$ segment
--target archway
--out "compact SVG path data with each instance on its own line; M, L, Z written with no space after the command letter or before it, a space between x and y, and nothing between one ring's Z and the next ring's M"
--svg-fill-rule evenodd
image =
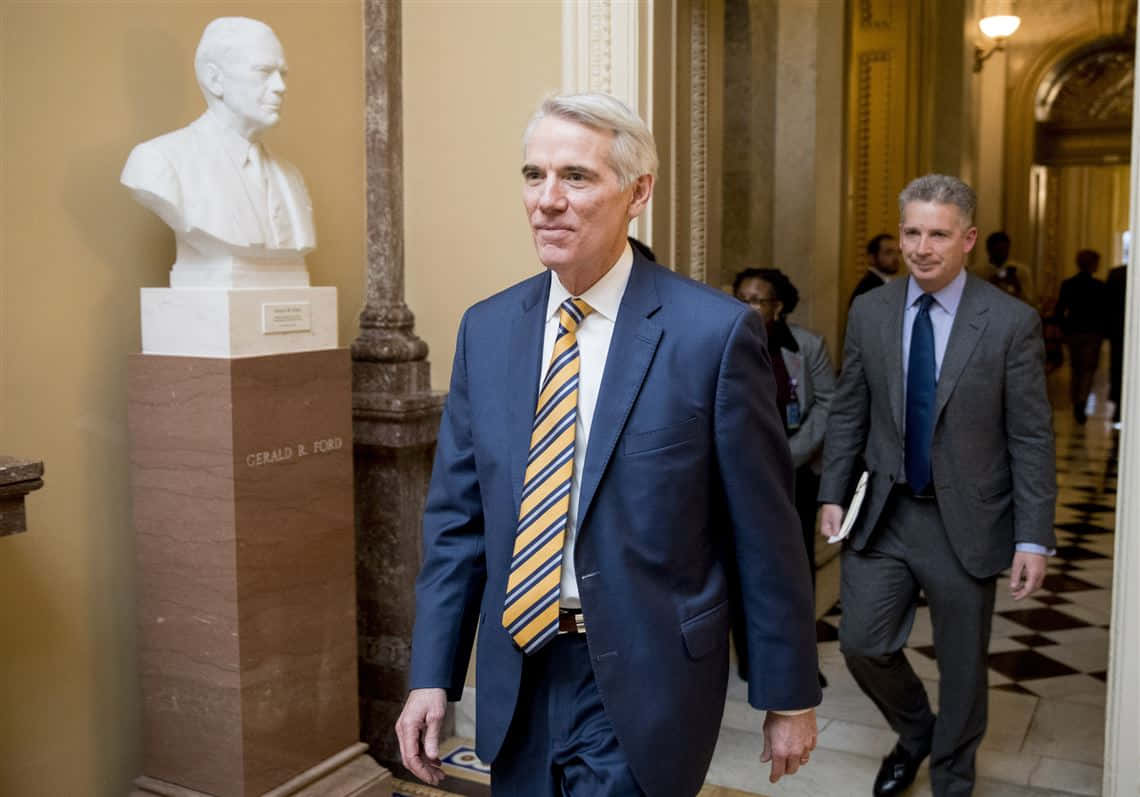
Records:
M1030 174L1030 210L1040 297L1055 296L1060 282L1070 269L1076 250L1089 247L1100 251L1106 264L1114 264L1122 261L1121 234L1128 229L1128 192L1134 70L1134 35L1104 36L1076 48L1060 58L1046 73L1036 89L1033 167Z

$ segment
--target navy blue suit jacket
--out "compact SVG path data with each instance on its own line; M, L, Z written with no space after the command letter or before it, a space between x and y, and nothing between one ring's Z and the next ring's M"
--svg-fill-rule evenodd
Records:
M739 565L750 652L749 702L757 708L798 709L820 702L809 572L791 494L792 469L759 315L726 294L686 279L637 255L619 311L598 397L581 484L575 562L591 660L604 705L638 782L649 795L693 795L699 790L714 748L724 704L728 668L729 580ZM444 687L454 701L461 693L478 620L476 750L483 761L494 762L515 710L524 658L500 624L537 392L550 273L542 273L470 308L462 320L424 519L424 561L417 583L417 613L412 647L411 687Z

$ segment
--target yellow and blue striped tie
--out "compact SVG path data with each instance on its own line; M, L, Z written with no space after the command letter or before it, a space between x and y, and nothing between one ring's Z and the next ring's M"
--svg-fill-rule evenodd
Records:
M557 633L563 549L569 510L577 415L580 362L576 334L579 324L593 309L581 299L571 298L560 304L559 312L560 324L549 367L538 397L529 455L525 472L519 518L502 623L517 645L528 655L538 650Z

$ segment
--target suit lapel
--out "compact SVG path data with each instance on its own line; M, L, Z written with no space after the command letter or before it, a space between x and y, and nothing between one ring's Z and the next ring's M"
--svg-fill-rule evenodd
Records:
M987 315L989 308L979 290L980 284L972 277L968 276L951 330L939 375L936 394L935 417L936 422L962 374L988 323Z
M511 474L514 503L514 516L518 516L526 462L529 454L537 397L544 337L545 315L551 276L547 273L533 279L522 302L521 312L513 319L510 334L510 355L508 367L508 444L510 452Z
M652 267L636 254L632 270L618 313L595 408L585 463L583 469L577 515L579 534L584 527L596 490L637 397L662 335L662 329L648 317L660 307Z
M903 437L902 328L905 308L908 277L901 276L878 290L878 295L883 304L881 311L884 322L881 328L882 340L882 351L886 353L886 362L887 388L891 411L900 439Z

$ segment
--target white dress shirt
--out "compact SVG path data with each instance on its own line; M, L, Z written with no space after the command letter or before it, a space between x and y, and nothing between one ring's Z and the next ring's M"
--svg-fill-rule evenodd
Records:
M577 417L570 502L563 554L560 604L564 608L579 608L580 602L574 563L578 503L581 489L581 474L584 466L594 412L618 311L630 276L633 260L632 250L627 243L616 264L579 297L592 307L594 311L584 318L576 333L580 362ZM559 325L559 306L572 296L552 272L547 308L539 389L549 367Z

